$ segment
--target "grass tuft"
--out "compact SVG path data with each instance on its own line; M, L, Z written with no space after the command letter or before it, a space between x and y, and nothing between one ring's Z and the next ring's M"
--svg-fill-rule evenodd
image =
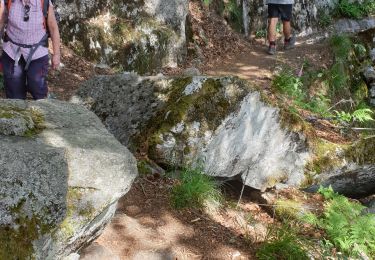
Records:
M188 207L193 208L199 208L205 206L205 203L211 201L222 201L222 195L219 189L217 182L211 176L205 175L201 168L185 168L181 173L179 179L179 183L173 187L171 195L172 204L175 208L179 209Z

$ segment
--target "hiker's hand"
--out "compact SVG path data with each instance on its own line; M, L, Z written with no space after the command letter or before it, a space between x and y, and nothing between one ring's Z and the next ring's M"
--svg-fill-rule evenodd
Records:
M58 54L54 54L52 57L52 69L57 70L59 68L60 64L60 55Z

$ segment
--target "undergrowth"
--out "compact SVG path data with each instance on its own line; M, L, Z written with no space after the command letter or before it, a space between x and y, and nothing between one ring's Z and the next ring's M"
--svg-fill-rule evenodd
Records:
M375 257L375 214L368 213L364 213L365 207L359 203L351 201L347 198L334 192L332 187L326 188L321 187L318 192L321 193L326 200L323 213L321 216L317 216L311 213L305 216L305 220L309 223L314 225L322 229L326 232L329 242L341 252L350 257L358 257L363 253L371 257Z
M359 19L369 15L371 15L375 13L375 2L372 0L366 0L362 2L364 3L359 3L355 1L345 0L339 0L336 5L333 14L338 17L344 17L356 19Z
M267 233L266 242L261 245L256 254L257 259L264 260L276 259L281 260L286 260L309 259L306 248L307 241L297 234L297 233L289 224L284 224L281 228L273 227L269 228Z
M210 176L206 175L200 167L194 168L185 168L181 173L179 177L179 183L172 188L171 196L172 204L175 208L182 209L180 208L190 207L197 208L205 206L205 203L210 201L219 202L222 200L222 196L219 187L218 183Z
M274 76L272 85L275 90L289 97L287 103L294 107L310 111L319 116L333 121L334 123L341 124L345 127L360 126L368 127L369 122L373 122L374 111L366 105L366 100L368 96L368 90L365 83L361 77L362 62L366 62L367 52L365 47L359 43L353 44L352 40L346 35L332 36L329 42L330 47L334 56L334 61L330 68L323 70L314 70L307 61L305 61L297 76L290 68L285 68L280 72Z

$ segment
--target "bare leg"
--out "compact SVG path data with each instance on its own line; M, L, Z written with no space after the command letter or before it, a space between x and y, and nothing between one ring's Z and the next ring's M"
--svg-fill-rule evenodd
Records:
M268 34L268 38L269 42L275 42L276 40L276 27L278 20L278 18L270 18L269 21Z
M291 36L291 25L290 21L283 21L283 29L284 37L285 39L289 39Z

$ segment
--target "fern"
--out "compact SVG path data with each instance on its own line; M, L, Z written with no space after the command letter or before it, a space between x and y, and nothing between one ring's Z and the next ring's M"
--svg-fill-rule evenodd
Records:
M290 96L296 99L296 100L300 100L304 99L305 95L303 89L302 90L303 84L301 80L301 79L293 75L293 74L290 70L284 69L279 74L274 77L272 84L275 88L281 92Z
M371 115L375 113L370 109L366 108L363 109L359 109L353 112L352 116L355 121L358 121L362 123L369 121L374 121L374 120Z
M374 257L375 255L375 215L370 213L368 214L363 214L365 207L359 203L350 201L345 197L334 192L331 186L327 188L322 187L317 191L321 193L326 200L324 211L320 218L314 217L311 212L310 215L306 215L303 220L311 224L316 225L325 230L330 242L342 252L349 256L354 256L356 257L363 253L367 254Z

